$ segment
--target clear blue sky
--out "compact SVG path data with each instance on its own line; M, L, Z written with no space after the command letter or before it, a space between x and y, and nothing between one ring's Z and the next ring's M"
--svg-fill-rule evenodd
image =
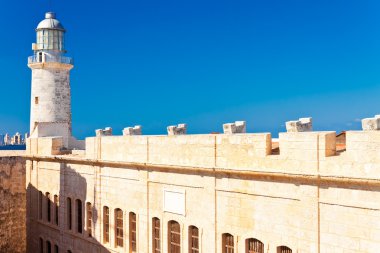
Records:
M35 28L46 11L53 10L66 29L66 44L68 55L75 58L75 67L71 75L73 124L74 135L82 138L94 134L94 129L109 126L114 128L115 133L120 134L123 127L141 124L145 134L164 134L167 124L188 123L188 133L207 133L222 130L222 123L246 119L249 132L270 131L276 135L280 131L284 131L284 121L312 115L316 130L360 129L359 119L372 116L380 112L380 0L287 0L235 0L175 0L171 1L157 0L119 0L97 1L52 0L52 8L47 0L31 0L9 1L1 0L0 15L1 40L0 71L1 96L0 103L0 133L29 130L30 84L31 73L26 65L28 56L32 54L31 43L35 41Z

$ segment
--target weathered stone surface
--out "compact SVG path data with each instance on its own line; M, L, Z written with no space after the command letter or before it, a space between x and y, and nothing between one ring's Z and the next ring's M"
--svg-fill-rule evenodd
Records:
M123 129L123 134L124 136L131 135L141 135L142 133L142 126L138 125L137 126L131 127L127 127Z
M168 126L167 129L168 135L185 135L187 131L187 125L185 124L178 124L178 126Z
M375 117L373 118L366 118L362 119L362 129L365 131L375 131L380 130L380 115L375 115Z
M96 136L112 136L112 129L111 127L107 127L104 129L98 129L94 132L96 132Z
M235 123L229 123L223 124L223 128L224 134L229 134L242 133L246 133L246 121L235 121Z
M4 156L0 150L0 252L15 253L26 253L26 195L25 182L26 178L25 163L25 159L18 156Z
M295 121L290 121L286 122L286 126L287 132L305 132L312 131L312 118L310 117L306 118L300 118L299 120Z

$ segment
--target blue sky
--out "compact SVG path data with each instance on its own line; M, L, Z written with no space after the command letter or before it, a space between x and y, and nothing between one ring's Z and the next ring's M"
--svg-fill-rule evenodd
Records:
M121 134L121 128L141 124L145 134L164 134L168 125L187 122L189 133L205 133L222 131L222 123L238 120L247 120L248 132L271 132L275 135L284 129L284 122L306 116L313 116L315 130L347 130L361 128L359 119L380 113L380 0L318 0L278 0L214 1L208 0L158 1L148 0L130 1L122 0L94 1L52 0L51 8L48 1L36 0L0 1L1 52L0 57L1 92L0 107L0 133L28 132L30 103L30 83L31 73L26 65L28 56L32 54L31 43L35 41L35 28L46 11L53 10L66 29L66 47L69 55L75 58L75 67L71 73L73 125L74 136L82 137L94 135L94 129L112 126L116 134Z

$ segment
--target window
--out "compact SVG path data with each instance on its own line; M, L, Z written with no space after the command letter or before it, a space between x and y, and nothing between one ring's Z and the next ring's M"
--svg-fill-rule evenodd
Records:
M39 212L39 219L42 220L43 216L42 217L43 207L43 203L42 205L43 201L43 195L41 191L39 191L39 196L38 200L39 204L38 202L39 208L38 206Z
M54 253L59 253L59 249L58 245L55 245L54 248Z
M40 52L38 54L38 62L43 62L43 54L44 53Z
M226 233L222 235L222 252L225 253L234 253L234 237L230 234Z
M51 222L51 204L50 197L50 193L47 192L46 195L46 205L47 217L47 221L50 222Z
M136 243L137 245L136 238L136 214L132 212L130 212L129 215L129 242L130 252L136 252Z
M37 105L39 104L39 97L35 97L35 102L34 100L36 106Z
M39 251L40 253L44 253L43 246L44 248L43 239L41 238L39 238Z
M189 240L189 244L188 242L189 248L189 253L198 253L199 251L199 232L198 228L194 226L190 226L189 229L189 234L188 232Z
M56 195L54 195L54 217L55 225L57 225L58 227L59 221L58 223L59 219L58 215L59 215L58 211L58 207L59 203L58 196Z
M246 253L264 253L264 244L260 241L256 239L252 238L250 238L246 240Z
M76 201L76 228L78 233L82 233L83 228L83 224L82 209L82 201L78 199Z
M67 253L72 253L72 251L70 250L68 250Z
M285 246L279 246L277 249L277 253L292 253L292 250L289 248Z
M87 220L86 225L88 236L91 237L92 235L92 207L91 203L87 202L86 206L87 212Z
M156 218L153 218L152 221L152 246L153 244L152 251L154 253L160 253L161 251L160 231L160 219Z
M181 251L181 241L180 226L178 222L174 221L169 221L168 226L168 245L169 253L180 253Z
M106 206L104 206L103 209L103 242L105 243L109 243L109 212L109 208Z
M120 209L115 209L115 243L116 247L123 247L123 211Z
M48 253L52 253L51 250L52 250L50 241L47 241L46 244L46 252Z
M67 198L67 229L72 230L72 203L71 198Z

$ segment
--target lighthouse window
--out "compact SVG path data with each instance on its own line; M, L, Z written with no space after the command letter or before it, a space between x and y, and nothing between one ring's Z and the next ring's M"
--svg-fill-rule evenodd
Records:
M38 105L39 103L39 97L35 97L35 104Z

